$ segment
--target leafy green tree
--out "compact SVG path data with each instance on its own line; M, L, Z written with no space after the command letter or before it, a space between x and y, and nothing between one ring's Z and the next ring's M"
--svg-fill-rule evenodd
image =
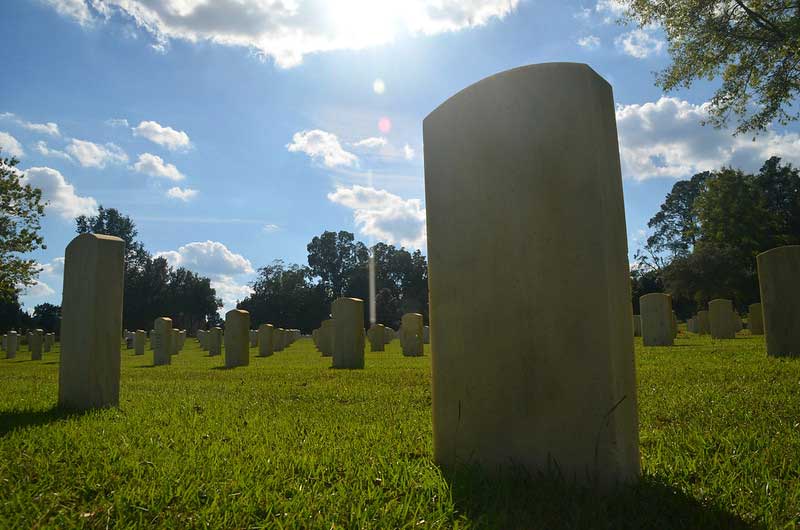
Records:
M60 329L61 313L61 306L48 303L43 303L35 306L33 314L32 325L36 328L41 329L47 332L51 332L58 333Z
M15 168L19 161L15 158L4 158L0 155L0 301L14 301L21 287L32 285L41 270L33 259L22 259L19 255L46 248L43 237L39 234L41 218L44 214L45 203L41 201L41 190L24 183L22 172Z
M756 183L763 194L764 206L771 216L772 227L776 235L774 246L800 244L800 171L789 164L782 165L780 157L772 157L764 163L756 177Z
M346 231L335 232L325 231L322 235L314 237L307 246L308 256L308 264L313 275L319 277L322 284L328 292L331 299L344 296L348 288L348 280L352 278L353 271L362 267L368 262L369 253L367 248L362 242L356 242L353 234Z
M106 208L101 205L98 209L98 213L93 216L80 216L75 219L78 234L89 233L109 235L119 237L125 242L126 252L125 262L126 270L143 267L149 256L141 242L135 241L138 233L134 222L131 217L123 214L114 208Z
M167 287L168 307L168 314L172 316L174 326L194 332L214 316L223 304L221 299L217 298L215 290L211 287L210 280L184 268L179 268L169 273L169 283Z
M789 0L622 0L627 8L625 20L646 27L654 25L662 26L668 40L671 64L657 76L657 84L667 91L690 86L696 81L710 80L719 77L722 83L711 100L708 121L715 126L724 126L733 114L738 118L737 133L764 131L774 120L784 124L798 117L797 109L791 107L800 87L800 3Z
M23 311L16 292L12 292L10 296L6 298L0 298L0 333L6 333L12 330L19 332L32 327L32 320L30 315Z

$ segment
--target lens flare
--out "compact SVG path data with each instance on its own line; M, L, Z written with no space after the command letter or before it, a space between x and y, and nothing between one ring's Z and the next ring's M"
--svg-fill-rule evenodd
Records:
M381 117L378 122L378 127L382 134L387 134L391 131L392 125L391 120L387 117Z

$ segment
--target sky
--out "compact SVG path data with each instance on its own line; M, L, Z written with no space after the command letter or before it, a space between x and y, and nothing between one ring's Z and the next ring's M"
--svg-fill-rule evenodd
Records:
M0 145L4 154L18 156L26 181L42 189L48 204L42 230L47 248L32 255L44 266L38 282L21 297L27 311L43 301L60 304L64 248L75 235L75 216L95 213L98 206L113 207L132 217L147 251L211 278L227 310L246 295L258 269L279 258L288 263L306 263L308 241L326 230L349 230L368 245L380 241L426 251L422 119L442 102L466 86L501 71L528 64L559 61L587 63L608 81L614 89L630 256L647 237L647 222L677 180L727 164L755 171L772 154L800 165L800 126L774 127L754 140L700 124L717 83L711 81L666 94L654 84L655 73L670 63L662 31L618 24L622 6L611 0L3 0L4 29L0 36L4 74L0 89Z

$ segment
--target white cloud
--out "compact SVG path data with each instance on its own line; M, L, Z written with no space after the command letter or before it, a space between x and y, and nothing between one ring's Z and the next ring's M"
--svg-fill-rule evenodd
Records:
M413 159L415 155L415 151L409 144L405 144L403 150L404 158L407 160L411 160Z
M626 0L598 0L596 6L596 12L607 13L616 17L620 17L625 13L626 9Z
M46 283L42 281L37 279L34 284L23 288L23 296L31 298L44 298L55 294L55 291Z
M154 37L156 50L165 50L171 38L194 42L206 40L222 45L248 47L264 58L271 57L280 67L290 67L301 63L306 54L348 49L355 50L386 44L402 34L431 35L482 26L494 19L502 19L514 11L520 0L339 0L335 2L324 0L227 0L221 1L167 0L49 0L59 12L87 25L91 19L91 12L87 6L88 2L108 16L112 6Z
M253 291L251 287L244 283L237 281L234 277L224 275L211 278L211 286L216 292L217 297L221 298L223 302L223 307L220 312L224 313L235 308L236 302L241 300L250 295Z
M55 277L59 277L63 276L63 272L65 259L64 257L56 257L48 263L41 263L42 270L42 274Z
M355 185L351 187L338 187L326 196L331 201L354 210L354 221L361 234L374 237L379 240L392 244L398 243L404 246L420 248L426 244L425 210L419 199L404 199L385 190Z
M190 147L191 143L188 134L183 131L179 131L167 126L163 126L154 121L142 121L140 124L132 129L134 136L140 136L149 140L170 150L185 149Z
M187 202L193 198L199 193L196 189L189 188L171 187L167 192L167 196L171 198L177 199L182 201Z
M591 35L583 37L578 39L577 44L583 48L590 50L596 49L600 44L600 39L596 36Z
M135 171L156 177L168 179L174 181L179 181L185 179L185 175L178 170L174 164L166 163L159 156L148 153L143 153L139 155L138 160L133 166Z
M633 57L640 59L648 58L651 55L660 53L663 49L665 45L665 41L653 36L650 32L640 29L636 29L631 31L617 36L614 41L617 48L624 53Z
M353 166L358 160L357 156L343 149L336 135L322 130L315 129L308 131L301 131L294 134L291 143L286 145L287 149L291 152L303 152L313 159L316 160L322 159L323 163L326 167L347 166Z
M702 171L718 169L724 165L732 165L748 171L756 171L765 160L772 156L779 156L795 164L800 163L800 135L796 133L778 133L771 129L753 141L749 137L733 136L731 129L720 129L700 125L701 121L708 118L708 103L697 105L672 97L663 97L655 102L618 106L616 112L623 176L637 180L662 177L685 178Z
M278 225L274 224L268 224L264 225L263 230L266 233L272 233L276 232L281 229Z
M60 136L60 132L57 124L52 122L48 122L43 124L39 123L21 122L21 125L25 128L41 134L45 134L53 136Z
M68 183L62 174L57 170L47 167L32 167L24 171L24 177L22 181L42 190L43 199L49 202L46 209L54 211L64 218L70 220L80 215L94 215L97 210L97 201L91 197L82 197L76 194L73 185Z
M374 93L381 95L385 92L385 82L381 79L379 78L374 80L373 85L373 89Z
M249 260L239 254L233 253L222 242L207 241L203 242L193 242L180 247L177 251L165 251L157 253L156 256L165 258L173 267L185 267L201 274L213 275L225 275L230 276L253 273L254 270Z
M387 145L387 140L383 137L368 137L370 138L365 138L357 142L353 143L353 147L360 147L372 149L379 148Z
M66 152L55 149L48 148L46 141L38 141L34 147L35 150L44 156L56 158L60 158L66 160L72 161L72 159Z
M0 131L0 148L2 148L2 152L0 156L10 156L20 158L24 156L24 151L19 141L9 133Z
M123 118L114 118L110 119L105 121L107 122L105 122L108 126L115 127L123 127L127 128L129 127L129 123L127 119Z
M118 163L124 163L128 161L128 156L120 147L112 143L107 143L103 145L98 144L88 141L73 139L65 150L84 167L93 167L103 169L107 164Z

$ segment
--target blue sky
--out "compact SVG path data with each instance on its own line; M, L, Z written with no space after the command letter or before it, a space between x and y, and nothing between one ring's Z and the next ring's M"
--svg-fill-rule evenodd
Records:
M776 128L753 140L699 125L715 84L706 83L665 95L654 84L654 73L669 63L661 31L615 25L621 6L614 0L336 0L4 0L4 30L0 35L4 72L0 93L0 148L18 156L29 181L42 188L50 204L42 227L48 249L34 255L45 266L39 283L22 296L27 309L43 301L60 303L64 246L75 236L74 215L93 212L98 205L117 208L134 218L146 249L210 277L229 308L244 295L256 269L276 259L305 264L307 242L325 230L350 230L367 243L382 241L425 249L422 120L436 106L467 85L508 68L544 61L586 62L613 85L617 109L630 253L634 252L646 234L646 223L676 180L728 163L754 171L771 154L800 164L800 127Z

